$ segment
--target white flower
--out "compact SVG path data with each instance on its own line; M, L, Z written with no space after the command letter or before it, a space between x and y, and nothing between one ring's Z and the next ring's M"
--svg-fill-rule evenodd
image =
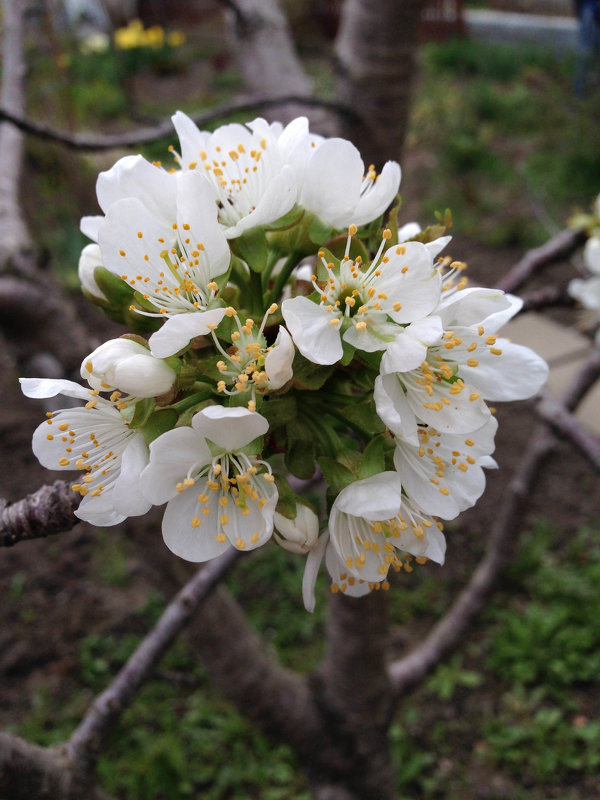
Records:
M94 270L99 266L103 266L100 248L97 244L93 243L84 247L80 256L78 266L78 274L83 289L93 297L103 300L108 300L97 284L94 275Z
M175 372L163 360L153 357L148 349L136 341L125 338L106 341L83 360L81 367L81 376L95 389L103 391L118 390L137 398L148 398L162 395L172 387L176 379Z
M208 406L193 416L191 427L176 428L161 435L150 444L150 462L140 477L143 491L154 504L167 503L162 526L164 540L170 550L177 555L190 561L204 561L215 557L231 546L249 550L264 544L271 536L273 529L273 517L278 495L269 466L254 455L248 455L248 445L268 431L268 423L263 416L239 407Z
M421 226L416 222L410 222L403 225L398 231L398 241L402 243L415 239L422 230ZM436 239L424 244L430 252L434 259L446 246L452 240L451 236L441 236Z
M213 333L213 341L222 358L216 363L222 377L217 386L218 391L231 395L243 393L249 393L248 409L256 411L256 392L262 394L280 389L293 377L292 366L295 354L295 349L291 338L286 329L280 326L273 345L267 345L264 330L269 316L277 310L277 304L273 303L266 312L260 327L255 326L253 319L248 318L242 326L235 308L231 307L225 308L225 314L236 321L237 330L232 333L232 344L226 351Z
M485 478L483 467L496 467L495 461L490 456L494 449L494 437L498 426L495 417L490 416L487 422L478 430L467 435L441 433L425 424L418 427L418 445L414 445L396 436L396 448L394 456L394 464L401 480L403 489L418 505L425 512L447 519L453 519L462 511L473 506L485 489Z
M149 310L139 312L150 316L165 317L164 325L149 339L152 354L160 358L171 356L188 345L191 339L208 333L218 325L224 314L224 308L208 308L215 300L219 288L213 280L227 271L230 258L230 250L217 222L215 206L211 188L206 179L196 172L180 173L176 181L176 216L167 223L164 218L155 215L136 197L118 200L111 205L100 227L98 237L105 267L119 276L136 290Z
M86 474L71 487L83 497L75 515L97 526L115 525L128 517L145 513L151 505L142 494L138 487L139 475L148 462L148 452L142 432L130 429L116 407L95 392L68 380L20 378L22 390L27 397L36 398L54 397L58 394L87 400L85 407L70 408L47 414L48 419L37 428L33 435L33 452L44 467L54 470L78 470Z
M583 319L584 327L595 327L600 320L600 237L592 236L586 242L583 255L585 265L593 275L587 279L573 279L568 286L568 294L581 303L584 308L592 312ZM600 346L600 328L596 334L596 344ZM596 204L600 203L597 199Z
M446 547L440 524L403 493L399 475L395 472L384 472L366 479L354 482L342 490L334 502L329 519L329 542L325 536L320 537L318 544L308 555L303 584L303 595L306 608L311 612L314 608L314 586L320 562L325 551L326 565L332 580L332 591L359 597L377 588L388 589L387 575L390 567L396 571L402 568L411 571L410 561L414 555L421 564L429 558L443 565ZM400 553L409 554L403 561Z
M245 125L234 123L219 127L212 133L200 131L184 112L178 111L172 118L181 145L180 167L185 171L198 171L207 176L211 183L218 211L218 219L226 237L232 240L251 228L274 222L289 212L296 203L297 187L294 172L290 166L285 164L278 147L275 133L265 120L259 118Z
M389 248L381 258L386 238L385 231L382 244L370 266L364 268L360 260L349 259L350 235L344 258L337 270L322 258L329 278L319 284L315 279L312 283L321 296L318 304L306 297L301 296L285 300L282 305L282 313L298 349L309 360L319 364L333 364L343 356L342 339L357 349L370 352L386 349L399 333L403 332L403 326L430 313L438 303L441 286L439 271L433 267L432 257L424 245L414 242ZM356 232L355 226L350 226L350 233Z
M296 518L290 519L275 511L274 518L275 529L274 537L278 545L290 552L301 554L307 553L316 546L319 530L319 519L312 509L302 503L298 503Z
M351 224L362 225L370 222L382 215L397 194L401 176L400 166L395 162L387 162L379 176L371 165L366 169L359 152L351 142L340 138L323 138L310 133L307 118L300 117L290 123L278 138L278 144L283 157L294 169L298 186L298 204L324 222L339 230L346 228Z

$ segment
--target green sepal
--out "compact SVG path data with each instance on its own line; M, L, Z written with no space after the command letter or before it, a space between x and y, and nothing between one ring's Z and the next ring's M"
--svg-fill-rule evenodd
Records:
M301 389L310 390L314 391L320 389L334 371L334 365L321 365L313 363L300 354L300 352L296 352L292 366L294 385Z
M340 363L344 366L348 366L352 361L356 352L356 348L349 344L342 337L342 342L343 354Z
M370 352L360 350L356 358L364 365L369 367L379 373L381 361L384 351L382 350Z
M377 414L374 400L370 399L365 402L349 405L341 409L341 413L350 423L355 425L362 430L370 434L377 434L385 432L385 425L381 420Z
M335 460L350 471L356 479L358 475L361 459L361 452L354 446L352 447L348 447L337 453Z
M130 303L134 293L132 287L111 271L100 265L94 268L94 279L97 285L106 297L110 306L116 307L120 307L126 303Z
M347 467L342 465L337 460L324 456L318 458L318 462L329 488L334 495L338 494L345 488L356 480L355 476Z
M296 419L286 425L286 436L287 444L285 456L285 463L287 468L292 474L301 479L307 479L311 478L315 471L315 442L313 437L307 435L307 427Z
M286 425L296 419L297 413L297 404L296 399L293 395L289 394L270 396L263 403L261 411L262 415L268 420L270 429L274 429Z
M134 413L129 425L130 428L138 428L144 426L155 409L156 403L155 398L143 398L136 403Z
M274 232L286 230L298 224L302 219L305 213L305 210L297 205L293 205L295 206L286 214L275 221L267 224L263 226L265 231L270 232Z
M245 232L231 243L234 252L242 258L254 272L260 273L266 268L269 253L267 241L264 230L260 227L256 227Z
M172 409L162 409L150 415L143 427L141 428L146 444L148 445L162 434L174 428L178 420L178 413Z
M335 256L328 248L321 247L319 251L327 264L333 264L334 270L339 270L340 263L340 259ZM329 276L329 271L325 266L321 258L318 258L316 269L318 279L322 281L328 280Z
M315 244L319 245L329 240L334 230L332 226L322 221L316 216L312 216L309 223L308 232L310 238Z
M292 520L296 518L297 514L297 510L296 495L292 490L286 478L282 475L274 474L275 482L278 492L278 500L276 508L276 512L287 518Z
M383 437L375 437L369 443L363 452L362 457L358 471L358 479L364 479L385 471L385 455Z
M436 211L435 215L438 220L438 224L429 225L410 240L412 241L417 241L425 244L433 241L446 234L452 225L452 215L450 209L447 208L443 216L440 212Z
M388 214L386 227L390 230L392 235L388 242L388 247L398 244L399 218L399 214L402 204L402 199L400 194L398 194L395 199L394 204L390 209Z

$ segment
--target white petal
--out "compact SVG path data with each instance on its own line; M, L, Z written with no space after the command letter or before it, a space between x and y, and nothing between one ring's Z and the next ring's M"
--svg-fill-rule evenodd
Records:
M428 250L431 256L435 259L439 254L448 244L452 238L451 236L442 236L430 242L425 243L425 246Z
M583 253L584 263L590 271L596 274L600 274L600 237L596 236L592 236L586 242Z
M90 399L89 389L82 386L72 381L63 379L29 378L19 378L22 392L28 397L38 399L53 397L59 394L70 397L85 399L86 401Z
M337 326L329 325L334 316L327 313L323 307L302 296L284 300L281 308L284 319L297 347L305 358L315 363L323 365L333 364L341 359L343 352L340 334Z
M89 244L84 247L80 256L78 266L78 275L83 288L85 290L94 297L106 300L107 298L97 284L94 275L94 271L98 266L102 266L102 260L100 248L97 244Z
M333 138L325 141L314 152L309 162L304 184L301 189L300 204L305 208L315 214L323 221L337 228L344 228L354 221L353 217L360 194L364 166L358 150L349 141Z
M197 506L197 492L191 490L178 495L169 501L163 518L162 527L163 538L167 546L175 555L192 562L202 562L216 557L230 549L231 545L228 541L217 541L215 528L212 523L216 510L207 517L202 519L201 527L192 527L192 519L196 516Z
M159 358L166 358L187 347L191 340L198 336L209 334L212 328L208 326L218 325L224 317L226 311L222 308L201 312L180 313L165 320L162 327L151 336L149 340L152 355Z
M353 213L353 222L357 225L362 225L372 221L383 214L395 197L398 191L401 179L401 170L399 164L390 160L384 166L375 184L362 194Z
M236 225L225 230L226 239L236 238L246 230L273 222L279 219L290 211L296 203L297 193L296 179L292 168L286 165L272 179L252 212L240 220Z
M166 222L173 221L175 212L176 175L169 173L165 170L150 163L140 155L124 156L110 170L100 173L96 187L99 204L105 214L114 203L124 198L138 198L151 214Z
M461 364L460 373L470 385L479 390L486 399L492 401L506 401L527 399L537 393L547 381L549 369L547 363L531 349L500 338L496 340L495 349L501 350L501 355L495 355L486 348L477 351L479 364L475 367L470 367L466 364Z
M210 463L212 456L204 438L191 428L186 426L165 432L150 444L150 459L140 478L142 492L154 505L160 505L176 495L177 491L176 485L184 478L194 465L197 468ZM182 494L199 494L193 487L189 487Z
M96 216L85 216L81 218L80 225L80 229L82 233L96 243L98 240L98 234L100 226L104 219L100 214Z
M396 516L400 509L401 503L401 481L397 472L388 471L354 482L341 491L334 503L338 510L344 513L372 521L386 520Z
M199 257L205 265L205 285L213 278L223 274L228 268L231 256L230 250L226 239L217 220L217 207L212 186L206 177L197 171L187 171L180 175L177 199L177 219L180 230L187 224L191 227L186 235L197 248L200 243L203 247Z
M143 470L148 465L148 448L145 443L143 435L139 434L133 437L125 449L121 459L121 468L119 476L115 482L112 492L112 502L117 513L124 514L128 517L141 515L147 512L152 504L142 493L140 485L140 477Z
M416 445L418 441L417 432L417 423L415 414L408 401L395 373L377 377L375 381L374 398L378 416L393 433L400 435L407 441Z
M315 587L319 569L324 555L326 546L329 541L329 533L325 532L319 538L315 548L309 551L306 560L302 584L302 593L304 605L307 611L314 612L315 604Z
M326 566L331 578L332 584L337 585L344 594L354 597L360 597L366 595L372 590L369 581L352 575L348 576L348 569L345 563L330 542L326 550ZM379 575L375 582L383 580L385 576Z
M264 369L268 377L269 383L269 389L274 391L280 388L293 377L292 365L295 354L295 350L293 342L287 330L280 325L278 334L272 350L266 355Z
M442 295L441 302L435 313L441 317L444 328L450 330L457 326L465 327L482 324L490 316L507 309L512 308L512 303L502 291L498 290L476 287L472 287L458 291L448 296Z
M255 439L265 434L268 430L268 421L260 414L241 407L227 408L215 405L204 408L193 417L192 426L201 436L210 440L227 452L234 452L241 449Z

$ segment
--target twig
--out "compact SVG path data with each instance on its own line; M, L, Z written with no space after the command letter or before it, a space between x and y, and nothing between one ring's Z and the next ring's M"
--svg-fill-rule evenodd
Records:
M547 423L557 433L569 439L582 453L590 462L595 469L600 471L600 440L582 425L573 414L568 411L562 403L544 393L535 405L535 410L538 416Z
M158 621L114 679L110 686L96 698L88 712L67 743L70 759L86 773L92 770L104 741L140 688L151 676L163 655L184 626L242 553L232 548L209 563L195 575L168 605Z
M523 302L521 312L536 310L540 310L552 306L562 305L569 306L574 306L574 300L567 293L564 287L560 287L551 285L520 295Z
M424 678L441 660L445 655L459 644L466 630L480 610L509 558L508 540L518 528L526 502L536 481L540 469L556 441L544 423L536 427L521 462L508 486L503 507L492 529L486 554L473 574L469 582L449 611L433 628L424 641L411 653L390 665L390 676L397 696ZM600 372L600 353L595 351L571 385L563 400L563 408L573 410L596 380Z
M73 514L82 498L71 489L71 483L59 480L50 485L43 486L35 492L16 502L8 504L0 498L0 546L12 546L21 541L44 537L71 529L80 520Z
M152 142L173 135L174 131L170 119L162 121L151 127L145 127L118 134L97 135L70 133L32 120L22 115L15 113L4 107L0 107L0 120L10 121L18 128L39 138L56 142L74 150L87 151L96 151L135 146ZM270 108L294 103L308 108L322 108L327 109L351 121L360 122L358 115L351 107L334 102L308 96L287 95L278 97L269 97L238 101L222 105L209 111L190 115L191 119L200 127L237 113Z
M523 258L496 284L496 288L512 293L518 289L537 272L552 263L568 257L585 241L585 233L579 230L565 229L553 237L543 245L527 252Z

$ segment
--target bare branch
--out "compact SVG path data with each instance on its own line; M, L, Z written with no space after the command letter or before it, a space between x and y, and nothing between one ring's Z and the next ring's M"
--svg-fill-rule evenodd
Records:
M553 306L574 306L574 300L567 293L564 287L549 285L527 293L520 295L523 302L521 312L536 310L541 310Z
M508 558L509 550L506 542L518 528L522 512L537 477L539 470L553 446L554 438L541 424L534 432L526 449L524 456L507 489L503 506L490 535L486 554L473 574L469 582L446 615L436 624L423 642L406 656L390 665L390 675L396 695L401 694L420 681L439 664L443 657L462 641L465 631L482 608Z
M573 414L568 411L563 404L544 393L535 405L535 412L557 433L569 439L590 462L595 469L600 471L600 440L582 425Z
M16 736L0 732L0 797L12 800L110 800L107 794L96 788L80 787L67 758L63 747L45 748L34 745Z
M0 546L12 546L21 541L44 537L71 529L79 521L74 513L82 497L71 490L71 482L57 480L51 485L43 486L35 492L16 502L9 504L0 499Z
M425 640L413 651L390 666L390 673L396 695L400 694L423 679L440 662L443 657L460 643L466 630L481 609L507 561L510 551L508 543L518 529L524 507L536 481L540 469L554 445L555 440L546 425L542 424L535 429L521 462L508 486L503 507L492 528L486 553L467 585L449 611L433 628ZM562 407L566 410L573 410L596 381L600 373L600 352L595 351L571 385L563 400Z
M523 258L496 284L496 288L509 292L515 292L536 273L552 263L568 258L585 240L585 233L579 230L565 229L553 237L543 245L527 252Z
M155 125L117 134L98 135L71 133L32 120L5 107L0 107L0 118L9 121L21 130L45 140L52 141L72 149L82 151L97 151L136 146L153 142L174 135L174 130L170 119L163 120ZM200 127L238 113L250 112L293 104L308 108L322 108L351 121L358 122L359 118L351 107L331 101L289 93L283 95L255 99L238 101L222 105L209 111L188 115Z
M140 688L151 676L162 657L175 638L242 553L233 547L201 569L183 588L168 605L158 621L120 671L108 688L97 697L86 715L67 743L70 760L84 773L92 770L104 741Z

